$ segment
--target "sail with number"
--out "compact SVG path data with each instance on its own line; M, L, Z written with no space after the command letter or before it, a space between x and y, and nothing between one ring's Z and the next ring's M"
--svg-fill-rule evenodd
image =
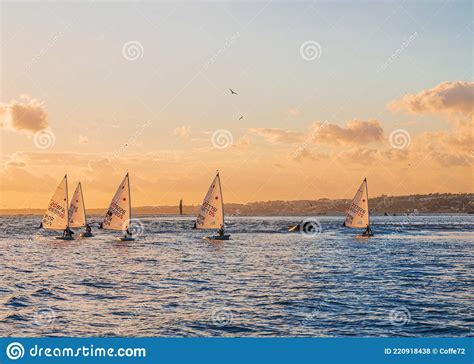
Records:
M201 229L221 229L224 225L224 205L222 195L221 185L220 181L219 172L217 174L210 186L210 187L205 197L198 216L196 223L196 228Z
M46 212L42 220L42 228L50 230L65 230L68 226L68 197L67 178L66 174L58 186L50 201Z
M79 182L73 195L70 203L69 212L69 227L82 227L86 226L86 215L84 203L82 190L81 183Z
M369 215L368 198L367 181L368 180L364 179L352 201L350 206L346 213L345 226L353 228L365 228L369 226Z
M102 225L103 229L126 231L129 227L131 216L131 210L130 187L129 177L128 172L125 177L124 177L115 194L108 209Z

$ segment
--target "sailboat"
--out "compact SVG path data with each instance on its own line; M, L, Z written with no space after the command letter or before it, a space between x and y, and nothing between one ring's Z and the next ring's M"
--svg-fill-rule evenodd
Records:
M40 228L43 228L47 230L63 230L63 235L54 237L59 240L73 240L72 232L69 228L68 205L67 173L58 186L51 199L41 223Z
M75 228L86 227L86 231L81 233L79 236L82 237L93 237L90 226L87 224L85 208L82 190L81 183L79 182L74 193L70 203L69 212L69 228Z
M217 234L209 237L203 238L212 241L229 240L230 236L229 234L225 234L224 229L224 207L219 171L216 175L210 186L208 191L205 197L195 224L197 229L217 229Z
M357 191L357 192L353 199L349 208L346 212L345 221L343 225L347 227L354 228L367 228L361 235L357 235L357 237L370 237L374 235L371 229L370 225L370 221L368 201L368 196L367 179L365 178Z
M183 203L182 199L180 199L179 204L179 214L182 215L183 215Z
M129 174L127 173L120 184L111 202L101 226L104 229L120 231L124 231L124 236L118 239L122 241L133 241L132 233L129 230L131 218L131 210L130 187Z

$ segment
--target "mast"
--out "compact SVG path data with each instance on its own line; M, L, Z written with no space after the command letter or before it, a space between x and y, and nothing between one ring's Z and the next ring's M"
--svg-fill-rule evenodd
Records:
M84 214L84 218L85 226L87 226L87 219L85 206L83 197L82 186L80 181L79 183L79 187L81 195L82 203Z
M220 197L222 208L222 217L223 215L222 229L224 229L225 221L225 214L224 207L223 196L222 191L220 177L218 169L217 171L217 177L219 181Z
M366 189L367 201L367 208L368 223L367 227L370 227L370 220L369 203L369 198L368 189L367 178L364 179Z
M66 226L66 230L70 229L69 228L69 209L68 192L68 186L67 177L67 173L65 174L66 184L66 209L65 207L66 215L66 221L67 225Z
M128 226L130 229L131 218L132 220L131 207L131 198L130 183L129 174L127 171L127 177L128 189L128 193L129 211L129 222Z

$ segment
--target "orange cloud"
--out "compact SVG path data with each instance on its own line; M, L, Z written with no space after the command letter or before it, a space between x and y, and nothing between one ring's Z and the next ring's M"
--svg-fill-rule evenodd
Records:
M173 134L178 137L184 139L188 139L190 136L191 132L191 128L187 126L180 126L182 127L178 127L173 130Z
M81 144L88 144L89 142L89 138L85 136L81 135L79 135L78 139L78 143Z
M249 131L262 137L274 144L290 144L308 141L317 144L321 143L337 145L362 145L383 140L383 130L378 121L376 120L363 121L359 120L348 121L345 127L340 126L326 122L314 122L311 126L309 131L305 132L276 128L257 128L249 129Z
M312 134L312 140L316 143L322 143L338 145L362 145L383 140L383 130L378 121L376 120L363 121L359 120L354 120L348 122L344 128L334 124L316 122L312 124L313 133Z
M22 101L19 102L14 100L7 104L0 104L0 127L8 128L14 130L31 132L33 133L48 127L48 115L43 103L35 99L33 99L27 96L22 96Z
M474 105L474 82L456 81L458 82L445 82L438 85L431 89L425 90L415 94L405 94L402 98L395 100L388 104L388 108L392 111L406 111L413 114L429 113L433 114L442 113L451 113L467 115L472 113Z
M246 149L251 146L251 141L249 136L247 135L243 135L243 136L235 141L232 146L235 148L240 149Z
M287 130L278 128L253 128L248 130L251 132L258 135L275 144L289 144L296 143L304 141L306 134L301 132L291 130Z
M298 162L302 162L306 160L313 161L319 161L328 156L320 153L316 153L310 150L307 147L303 146L298 148L297 149L289 155L290 159Z

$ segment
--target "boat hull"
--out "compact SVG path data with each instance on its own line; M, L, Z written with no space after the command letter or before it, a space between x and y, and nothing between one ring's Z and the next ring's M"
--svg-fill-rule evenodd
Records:
M225 234L227 235L219 235L207 237L202 238L205 240L212 241L225 241L230 240L230 234Z
M359 234L361 235L357 235L356 238L360 239L364 239L369 238L374 236L374 234Z
M94 235L92 233L88 232L84 232L79 234L80 237L85 237L83 238L88 237L93 237Z
M305 221L307 222L303 222L297 225L289 225L288 228L288 232L300 232L300 231L308 233L312 233L316 231L316 229L315 224L311 221Z
M55 239L58 240L74 240L74 237L70 237L66 236L67 237L60 236L56 236Z
M134 241L135 239L131 237L119 237L118 240L123 241Z

